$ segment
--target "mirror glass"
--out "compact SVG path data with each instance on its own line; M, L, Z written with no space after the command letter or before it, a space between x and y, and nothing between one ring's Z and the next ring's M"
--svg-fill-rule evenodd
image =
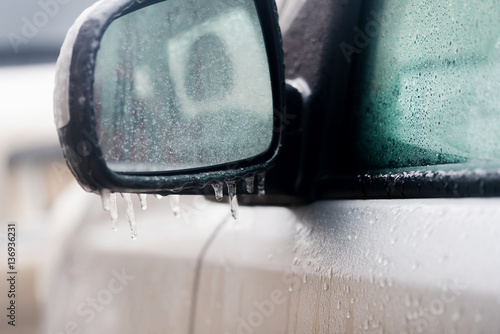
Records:
M113 21L103 35L96 60L94 79L94 104L98 137L108 168L118 172L155 172L212 166L250 158L265 152L270 146L273 133L273 109L271 85L267 56L259 20L253 0L227 0L205 1L169 0L148 6L122 16Z

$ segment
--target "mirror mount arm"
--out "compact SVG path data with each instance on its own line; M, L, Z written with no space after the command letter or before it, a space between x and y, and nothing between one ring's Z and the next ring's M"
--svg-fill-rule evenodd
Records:
M305 80L301 78L290 80L286 80L285 94L286 104L286 113L282 117L281 122L284 129L281 149L273 168L268 171L267 176L266 191L268 195L279 195L275 198L272 196L267 196L261 199L247 199L257 204L271 204L284 198L290 203L306 203L311 201L311 196L303 193L300 189L300 183L303 178L304 168L303 160L308 148L305 146L306 126L303 122L308 119L308 102L311 92L310 88Z

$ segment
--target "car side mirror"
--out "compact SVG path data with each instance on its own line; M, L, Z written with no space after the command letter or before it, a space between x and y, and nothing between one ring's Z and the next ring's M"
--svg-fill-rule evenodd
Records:
M234 189L239 180L248 180L248 190L253 191L254 177L266 171L272 164L279 150L284 116L284 82L283 55L275 2L268 0L187 1L183 0L110 0L98 2L84 12L69 31L58 59L54 103L55 120L62 148L69 167L82 187L88 191L99 193L108 192L155 194L163 195L184 193L188 194L214 192L220 199L223 183Z

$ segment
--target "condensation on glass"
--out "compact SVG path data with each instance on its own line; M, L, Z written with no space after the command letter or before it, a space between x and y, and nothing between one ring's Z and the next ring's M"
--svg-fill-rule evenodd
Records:
M424 0L388 0L371 2L363 16L367 18L357 31L356 49L350 49L361 60L356 66L357 83L353 93L354 99L349 129L346 138L351 142L352 148L349 155L357 160L357 167L363 169L379 169L457 163L479 163L500 160L500 1L494 0L469 1L461 0Z
M270 145L273 133L273 105L269 70L266 52L259 20L253 0L188 1L182 0L170 0L149 6L123 16L112 22L103 36L96 60L94 96L97 131L100 144L109 169L120 172L143 172L177 170L217 165L254 157L266 151Z

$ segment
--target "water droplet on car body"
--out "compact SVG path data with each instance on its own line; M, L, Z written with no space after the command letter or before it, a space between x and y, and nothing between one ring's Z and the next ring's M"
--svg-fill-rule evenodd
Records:
M126 193L122 193L121 195L125 201L126 207L127 216L129 223L131 231L131 239L136 240L138 236L137 234L137 230L135 216L133 205L130 194Z
M231 212L234 219L238 219L238 202L236 192L236 181L226 181L226 185L227 185L230 202Z
M460 311L455 312L452 316L452 321L455 322L459 321L460 320L462 315Z

